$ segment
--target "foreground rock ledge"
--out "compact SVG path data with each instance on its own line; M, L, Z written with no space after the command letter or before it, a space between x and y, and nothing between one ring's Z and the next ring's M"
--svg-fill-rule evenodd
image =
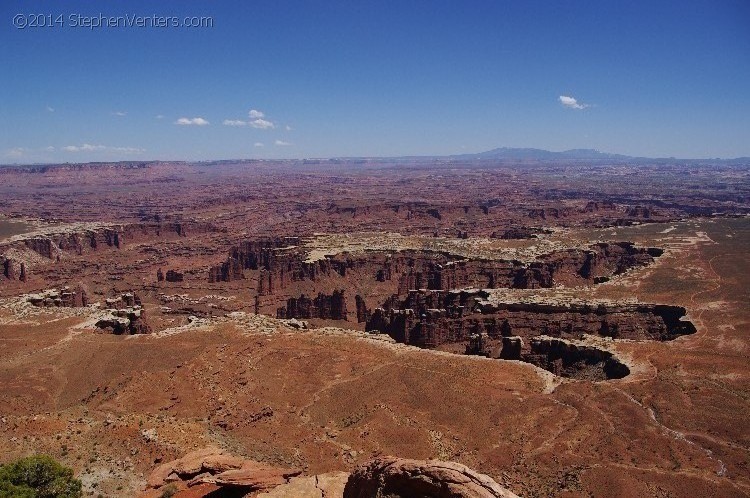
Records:
M163 464L154 470L148 480L147 489L141 494L141 498L161 497L170 494L176 497L193 498L224 496L239 496L271 498L289 497L312 498L519 498L515 494L500 486L489 476L478 473L459 463L434 460L412 460L389 456L376 458L357 467L352 474L334 472L306 477L299 476L301 470L285 469L233 456L213 446L192 452L177 460Z
M141 494L142 498L163 496L170 487L172 494L196 497L207 496L219 490L240 492L240 496L249 493L274 488L287 482L290 478L301 474L301 470L280 468L251 460L246 460L229 454L215 447L208 447L187 454L182 458L161 465L152 472L147 482L147 489Z
M459 463L434 460L412 460L393 457L380 457L358 467L350 476L344 489L344 498L371 498L384 496L405 498L409 497L432 498L519 498L515 494L500 486L489 476L478 473Z

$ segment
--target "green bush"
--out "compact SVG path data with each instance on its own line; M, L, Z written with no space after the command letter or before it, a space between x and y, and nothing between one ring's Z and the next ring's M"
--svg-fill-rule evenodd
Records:
M78 498L82 496L81 482L74 478L72 470L63 466L50 457L42 454L21 459L0 466L0 498Z

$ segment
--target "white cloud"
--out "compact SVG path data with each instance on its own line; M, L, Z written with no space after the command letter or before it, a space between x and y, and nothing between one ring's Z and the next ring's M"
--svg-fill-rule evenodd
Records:
M275 128L275 124L271 122L264 119L259 118L249 122L250 126L254 128L261 129L271 129Z
M291 143L280 140L277 140L273 143L277 146L289 146L293 145Z
M155 116L155 119L164 119L165 116L161 114L159 114Z
M264 118L265 116L266 115L262 112L254 109L251 109L248 114L251 119L255 119Z
M584 109L590 106L588 104L580 103L575 98L568 96L559 96L559 100L562 105L568 108L575 109Z
M55 109L50 106L47 106L46 109L49 112L55 112Z
M116 111L112 113L112 114L119 117L126 116L127 114L127 112L121 111Z
M286 125L285 128L286 131L292 131L293 129L290 125Z
M188 118L183 117L175 121L174 124L186 126L194 125L197 126L202 126L207 125L210 123L202 117Z
M146 149L129 147L113 147L102 145L94 145L85 143L79 146L75 145L69 145L61 148L63 151L70 152L102 152L100 151L116 152L132 154L143 153ZM54 148L47 147L47 150L54 150Z
M99 145L94 145L85 143L80 146L70 145L63 147L62 150L69 152L79 152L84 151L88 152L93 151L98 151L105 150L107 146Z
M51 152L55 151L55 147L53 146L47 146L44 150L48 152Z
M256 142L255 144L254 142L254 147L264 147L264 144L261 142Z
M236 126L234 127L242 126L246 126L247 122L240 120L224 120L222 124L226 126Z

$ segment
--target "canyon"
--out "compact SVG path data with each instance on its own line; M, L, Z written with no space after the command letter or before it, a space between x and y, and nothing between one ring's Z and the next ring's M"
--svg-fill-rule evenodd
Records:
M95 163L0 168L0 401L3 405L0 446L8 459L44 451L75 469L88 493L118 496L160 493L172 483L186 496L204 496L241 482L257 487L244 494L273 497L331 488L334 497L410 490L414 471L424 483L458 478L470 488L486 482L492 496L543 496L748 495L747 462L750 378L747 368L750 166L541 162L371 159L348 160ZM211 447L208 464L190 452Z

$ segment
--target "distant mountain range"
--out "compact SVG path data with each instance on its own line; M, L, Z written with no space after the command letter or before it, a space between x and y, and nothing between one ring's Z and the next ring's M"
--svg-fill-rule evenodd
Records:
M534 148L516 148L502 147L479 153L455 155L450 157L465 159L503 159L526 160L551 160L560 159L573 160L610 159L627 160L633 158L625 155L605 153L592 149L573 149L560 152L555 152L547 150Z
M221 159L205 161L187 161L183 160L167 161L158 161L154 160L72 163L0 164L5 172L13 167L26 169L30 167L43 168L51 166L81 167L85 165L101 167L108 165L120 165L130 167L144 167L148 164L163 162L189 164L213 164L234 163L246 161L277 162L299 161L304 164L314 164L327 163L340 164L389 163L395 161L401 161L413 164L422 164L436 161L442 163L462 163L467 166L474 162L521 163L575 163L597 165L615 164L674 165L684 164L707 165L750 166L750 157L741 157L728 159L714 158L697 159L668 157L669 158L655 158L631 156L604 152L594 149L572 149L558 152L534 148L520 148L500 147L485 152L440 156L377 156L283 159Z
M673 157L665 158L653 158L632 156L602 152L594 149L574 149L558 152L533 148L517 148L501 147L484 152L447 156L452 159L463 160L496 160L563 161L597 162L606 161L636 163L645 162L654 163L697 162L746 163L750 162L750 158L744 157L729 159L678 159Z
M693 158L677 158L673 157L663 158L638 157L604 152L594 149L572 149L558 152L535 148L519 148L501 147L483 152L441 156L429 155L420 156L358 157L337 157L326 159L321 158L310 160L314 162L324 161L341 162L380 162L403 161L411 163L421 163L433 161L455 163L453 162L470 163L476 161L483 161L534 163L534 162L547 163L551 162L593 164L650 164L654 165L663 164L703 164L726 165L750 165L750 157L741 157L728 159L716 158L697 159Z

